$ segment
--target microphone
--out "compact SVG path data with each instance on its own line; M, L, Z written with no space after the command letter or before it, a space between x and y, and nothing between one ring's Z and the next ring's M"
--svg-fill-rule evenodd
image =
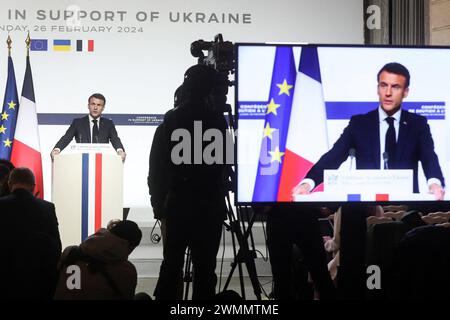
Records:
M350 169L348 170L352 170L353 166L354 158L355 158L356 150L353 148L352 147L349 151L350 163Z
M388 164L389 156L387 152L384 152L383 155L384 165L384 169L386 170L390 169L389 168Z

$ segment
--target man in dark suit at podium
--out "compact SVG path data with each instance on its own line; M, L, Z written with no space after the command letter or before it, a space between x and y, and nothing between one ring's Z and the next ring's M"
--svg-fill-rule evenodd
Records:
M101 116L105 106L106 100L102 94L96 93L89 96L88 103L89 115L79 118L74 119L68 130L57 143L51 153L52 158L63 150L71 141L74 137L77 143L111 143L114 148L121 157L123 162L125 160L126 154L123 146L115 128L115 126L112 120L102 117Z
M407 97L409 90L410 74L406 67L398 63L388 63L378 73L378 85L377 90L380 105L378 109L369 112L365 114L352 116L348 125L330 150L322 156L319 160L310 170L305 177L292 191L293 198L299 194L308 194L319 184L323 182L323 169L337 169L352 153L356 160L356 169L413 169L413 192L419 193L418 178L418 163L421 162L428 183L429 193L434 194L436 200L444 200L444 179L434 147L433 140L429 126L425 117L401 109L402 100Z

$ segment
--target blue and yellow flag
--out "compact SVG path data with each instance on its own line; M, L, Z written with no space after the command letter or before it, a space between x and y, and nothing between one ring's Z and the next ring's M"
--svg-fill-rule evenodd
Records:
M64 40L59 39L55 39L54 41L53 39L53 50L56 51L71 51L71 40L63 39Z
M10 160L11 153L15 130L17 117L19 106L19 101L18 96L15 76L13 62L11 57L8 57L8 74L6 87L3 105L2 113L0 115L0 158L3 159Z

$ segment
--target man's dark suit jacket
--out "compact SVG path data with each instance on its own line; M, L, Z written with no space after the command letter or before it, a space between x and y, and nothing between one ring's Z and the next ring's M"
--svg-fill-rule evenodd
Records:
M74 119L72 123L69 128L61 139L57 143L54 148L58 148L62 150L69 144L74 137L77 143L92 143L91 138L90 124L88 115L83 117ZM111 142L115 150L120 148L125 150L118 135L114 124L112 120L106 118L100 117L98 143L107 143Z
M34 197L31 192L24 189L15 189L10 195L0 198L0 213L3 229L0 235L0 243L2 260L0 270L2 288L0 296L8 298L31 299L51 299L56 285L57 275L57 265L61 252L61 243L55 207L52 203Z
M311 168L306 177L312 179L317 185L323 182L323 173L324 169L337 169L349 156L349 149L355 149L356 169L380 169L380 148L379 125L379 117L378 108L366 114L352 116L348 126L344 130L340 137L329 151L323 155L315 165ZM396 163L393 169L413 169L413 189L415 193L419 192L418 183L418 161L422 163L423 170L427 179L434 178L439 179L444 187L444 179L436 153L434 151L434 145L431 133L430 128L425 117L402 110L401 113L397 143L396 156Z

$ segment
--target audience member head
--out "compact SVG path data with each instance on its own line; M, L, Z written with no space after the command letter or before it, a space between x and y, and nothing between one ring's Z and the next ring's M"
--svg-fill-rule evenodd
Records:
M138 226L135 222L128 220L112 220L108 225L107 229L113 234L119 237L128 241L130 249L130 253L139 245L142 238L142 233Z
M118 223L122 221L121 219L113 219L109 221L107 225L107 230L112 230L110 229Z
M420 213L416 210L411 210L404 213L401 219L401 221L411 226L412 228L426 225L426 222L423 221Z
M8 185L11 192L15 191L17 189L25 189L31 192L33 192L35 187L35 177L33 173L30 169L23 167L19 167L21 168L16 168L12 170L9 176Z
M8 180L9 176L11 170L5 165L0 163L0 197L5 195L9 194Z
M147 293L143 292L139 292L134 295L134 300L152 300L152 299Z
M0 164L2 165L6 165L4 166L8 167L9 171L11 171L16 167L8 160L4 159L0 159Z

